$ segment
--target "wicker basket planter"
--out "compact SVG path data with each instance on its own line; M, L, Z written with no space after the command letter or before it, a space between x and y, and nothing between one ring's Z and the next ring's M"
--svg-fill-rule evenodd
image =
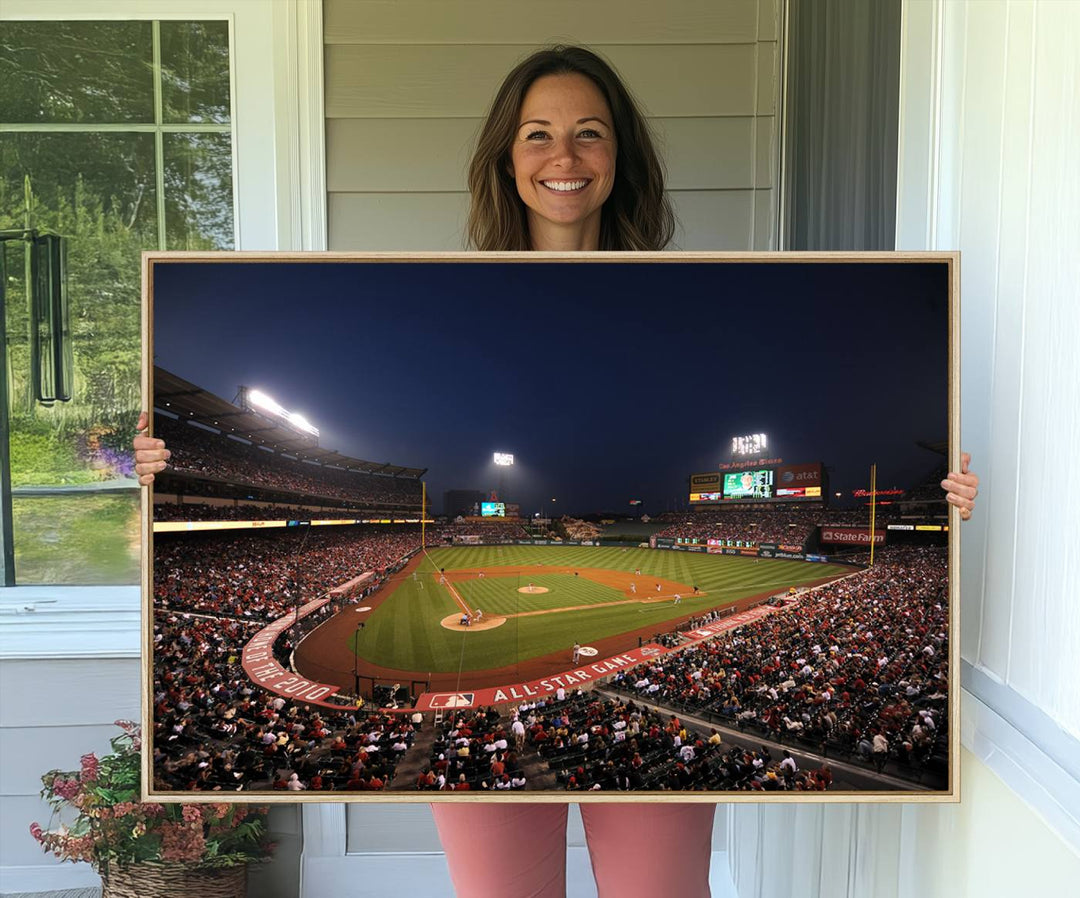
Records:
M243 865L208 870L176 863L139 863L122 869L114 866L102 878L102 898L246 898L247 866Z

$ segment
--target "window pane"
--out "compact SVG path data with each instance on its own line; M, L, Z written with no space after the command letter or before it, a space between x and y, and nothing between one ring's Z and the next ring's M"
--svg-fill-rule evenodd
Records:
M95 495L91 494L20 497L17 492L13 502L13 527L16 535L15 558L17 577L20 584L57 584L78 585L137 584L140 576L139 553L140 538L139 492L134 489L128 493Z
M168 250L230 250L234 245L231 135L211 134L164 134L166 245Z
M225 133L176 135L122 132L36 132L36 126L60 123L79 126L154 124L153 22L4 22L0 38L0 121L26 126L19 132L0 133L0 229L33 228L67 237L67 272L74 369L73 401L46 406L34 401L30 372L30 329L23 242L4 243L6 301L2 321L8 341L6 364L10 377L10 432L16 572L19 583L133 583L138 581L138 492L129 449L140 404L140 252L159 248L159 219L166 220L170 248L215 249L234 246L231 134ZM167 123L229 124L230 96L229 32L227 22L160 22L162 108ZM156 141L160 139L166 156L163 171L156 170ZM165 196L156 188L160 177L166 182Z
M17 582L137 583L138 565L130 559L132 521L138 494L131 467L130 444L140 401L140 251L157 247L154 176L154 138L152 134L0 133L0 229L29 225L67 237L68 289L74 365L74 398L48 408L34 401L30 379L28 325L23 242L6 242L6 319L10 384L10 433ZM131 488L127 495L63 494L74 487L118 489Z
M230 119L230 99L228 23L224 21L190 22L163 21L160 26L162 79L163 121L167 123L228 123Z
M18 22L6 21L0 32L0 121L7 123L154 123L151 22Z

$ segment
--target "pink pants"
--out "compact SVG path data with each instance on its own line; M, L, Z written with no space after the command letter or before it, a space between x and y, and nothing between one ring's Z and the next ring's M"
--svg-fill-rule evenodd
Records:
M565 898L567 804L518 804L440 803L431 805L458 898ZM651 803L582 804L581 811L599 898L676 895L680 898L710 898L708 879L715 805L710 803L675 804Z

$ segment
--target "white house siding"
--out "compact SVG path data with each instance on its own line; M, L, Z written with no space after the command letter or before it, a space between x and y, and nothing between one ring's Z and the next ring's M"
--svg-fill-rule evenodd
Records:
M339 250L463 250L466 207L465 173L477 131L498 84L513 65L537 47L559 42L587 44L613 62L647 111L668 169L668 184L680 224L674 241L681 250L776 248L776 170L779 92L779 0L750 0L722 3L688 0L659 4L646 0L546 3L450 0L328 0L324 5L328 248Z
M1080 230L1080 4L1066 0L904 0L897 217L897 248L960 250L962 267L961 338L962 441L983 481L975 515L961 530L962 753L960 806L736 808L729 845L739 896L761 898L874 895L883 898L923 898L1073 893L1080 874L1080 689L1075 669L1080 643L1076 580L1080 565L1076 448L1080 438L1080 306L1077 302L1080 266L1075 243Z
M0 659L0 686L3 696L0 713L0 868L3 872L2 894L95 885L98 879L87 865L53 865L28 832L32 820L47 825L51 809L39 798L40 776L50 769L78 769L81 755L91 751L101 753L109 751L109 739L120 732L112 723L117 719L140 719L140 666L137 658L78 658Z

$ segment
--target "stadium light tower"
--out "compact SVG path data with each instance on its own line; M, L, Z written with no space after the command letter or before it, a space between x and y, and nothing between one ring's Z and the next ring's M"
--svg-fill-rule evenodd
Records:
M506 499L504 492L505 474L506 470L514 465L514 457L512 453L498 452L494 452L493 457L494 464L499 468L498 495L499 501L505 503Z
M314 437L316 446L320 431L301 414L287 410L271 397L260 390L241 385L239 395L241 407L247 410L257 410L267 416L277 420L294 431Z

